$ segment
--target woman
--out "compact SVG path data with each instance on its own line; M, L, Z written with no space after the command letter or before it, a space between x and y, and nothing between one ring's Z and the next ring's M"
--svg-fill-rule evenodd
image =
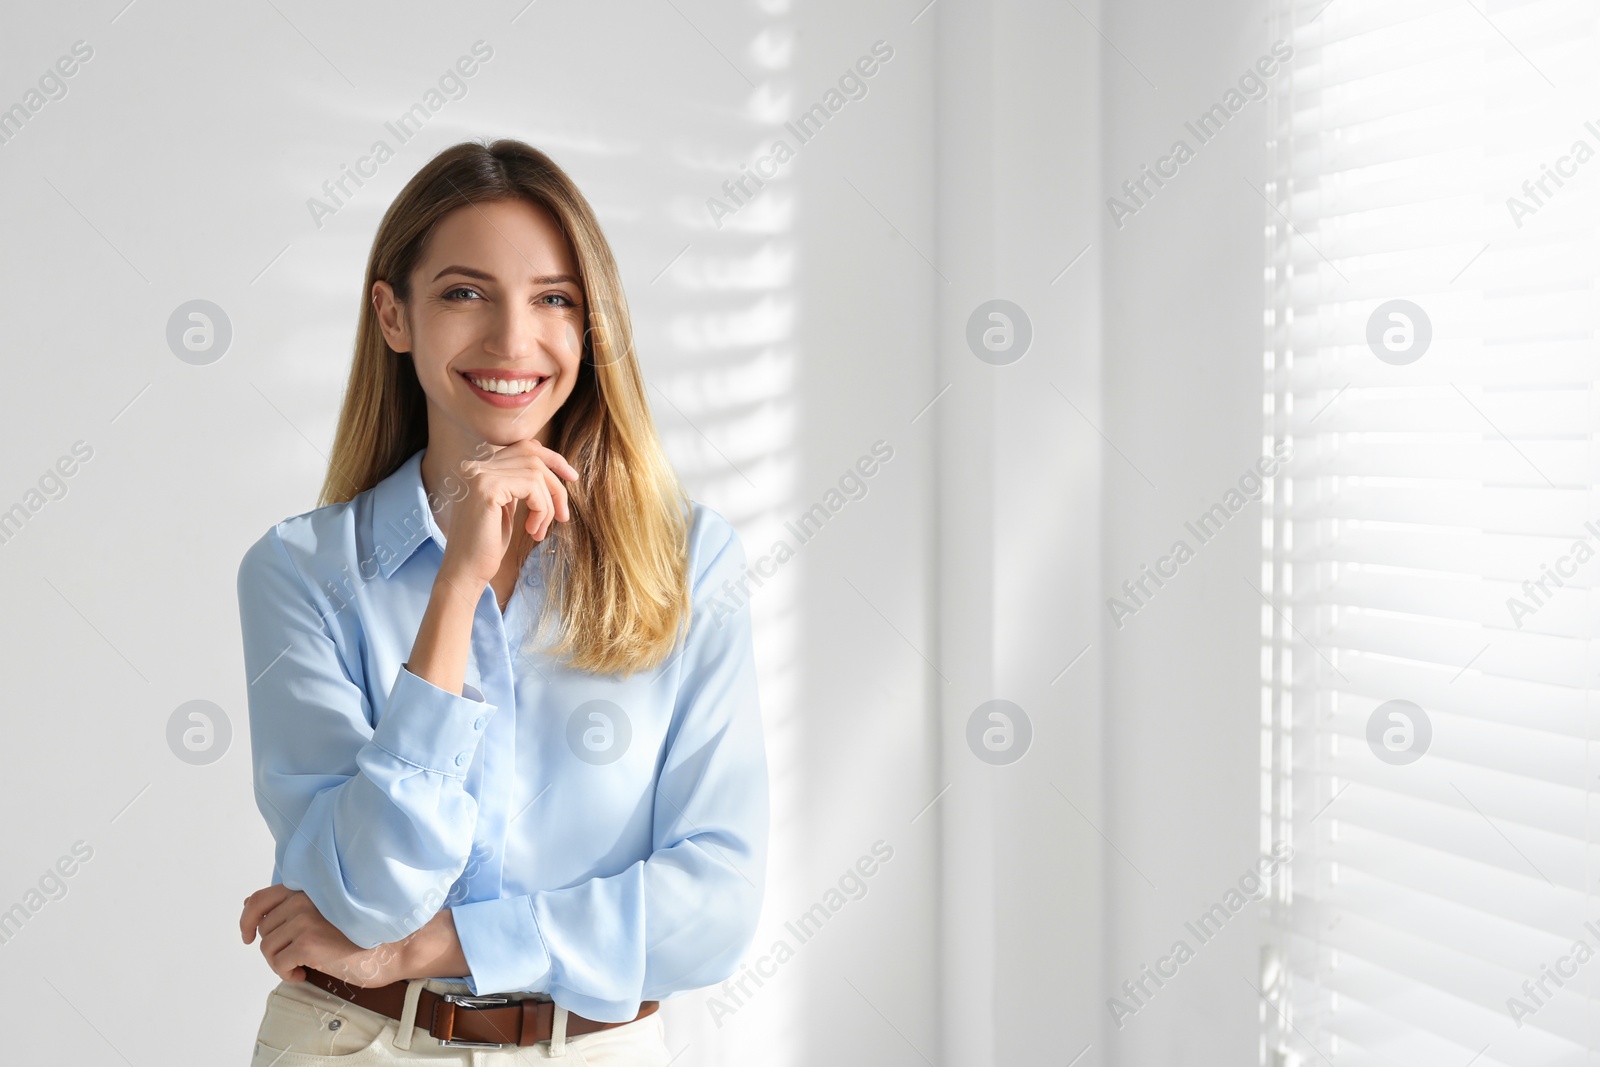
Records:
M276 524L245 553L238 576L257 805L277 841L273 884L247 897L239 925L281 979L267 999L254 1064L389 1063L396 1055L472 1063L664 1064L669 1061L657 1001L729 977L753 938L764 882L768 820L767 776L747 604L715 601L717 591L746 578L743 544L726 518L685 496L653 430L615 261L590 206L557 164L525 143L457 144L425 165L384 215L370 254L353 363L319 508Z

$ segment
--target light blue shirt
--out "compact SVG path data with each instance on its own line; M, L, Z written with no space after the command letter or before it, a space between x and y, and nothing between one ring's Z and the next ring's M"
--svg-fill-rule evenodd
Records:
M464 692L450 693L404 669L442 560L445 541L428 504L417 452L386 480L346 502L280 521L247 550L237 573L256 795L277 847L272 881L305 892L324 917L363 949L402 939L449 905L476 993L546 991L559 1006L601 1022L633 1019L641 1002L719 982L731 975L754 937L764 887L769 813L767 768L757 690L742 540L724 516L694 501L689 536L692 617L689 631L662 666L623 679L568 670L539 652L523 653L524 635L542 603L544 584L531 552L503 616L490 587L476 606Z

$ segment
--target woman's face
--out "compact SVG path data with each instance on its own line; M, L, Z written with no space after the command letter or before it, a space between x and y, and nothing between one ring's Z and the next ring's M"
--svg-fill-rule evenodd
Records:
M400 306L388 282L376 281L372 297L386 341L395 352L410 352L428 407L430 443L449 441L466 452L483 440L499 447L535 437L544 443L550 419L570 395L578 378L585 319L575 256L548 210L521 200L504 200L458 208L436 223L411 278L411 300Z

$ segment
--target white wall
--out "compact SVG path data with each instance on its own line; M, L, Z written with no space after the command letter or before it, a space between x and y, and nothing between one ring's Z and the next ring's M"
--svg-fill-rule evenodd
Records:
M1205 945L1185 929L1249 869L1259 852L1259 660L1260 506L1251 504L1204 546L1183 527L1222 496L1261 454L1263 226L1268 208L1260 196L1267 104L1249 103L1203 146L1183 127L1221 97L1269 46L1259 2L1230 9L1134 0L1107 6L1103 32L1127 57L1104 53L1105 184L1110 195L1183 137L1198 151L1120 230L1101 212L1105 270L1105 432L1130 462L1108 454L1105 471L1104 594L1109 597L1184 537L1198 552L1118 630L1105 610L1107 836L1126 857L1107 858L1106 997L1184 939L1196 953L1130 1016L1107 1029L1107 1064L1228 1067L1257 1062L1259 999L1258 905L1248 905Z
M463 138L516 135L555 154L594 201L622 263L659 427L694 495L729 515L758 555L881 439L895 456L753 600L775 802L769 899L752 962L880 838L895 858L720 1029L710 1019L711 989L672 999L665 1012L679 1064L852 1062L1159 1064L1254 1062L1253 931L1244 918L1120 1031L1109 1027L1104 998L1252 858L1256 843L1253 547L1243 516L1124 630L1108 629L1103 597L1251 462L1258 446L1260 201L1246 186L1263 133L1255 104L1121 232L1106 227L1102 188L1157 152L1262 49L1254 16L1020 0L628 5L538 4L247 9L142 4L95 13L23 8L0 44L0 104L81 38L96 54L11 144L0 145L8 388L1 393L0 503L11 504L78 438L96 455L0 552L12 754L0 799L14 813L0 869L0 907L10 906L78 838L96 854L0 953L0 988L32 1022L11 1044L19 1061L77 1039L152 1063L170 1036L143 1001L97 998L116 976L183 996L186 1045L230 1057L248 1048L274 976L234 932L239 900L271 875L271 842L252 802L233 578L241 552L269 523L313 506L348 364L363 263L379 215L407 178L434 152ZM480 37L496 50L469 88L319 229L304 204ZM881 38L895 54L753 202L716 228L704 204ZM195 296L222 304L236 331L229 354L206 368L180 363L162 339L169 312ZM1022 306L1034 330L1029 353L1004 367L979 360L964 336L974 307L998 297ZM188 766L166 747L168 717L192 698L220 704L236 735L217 763ZM992 767L967 747L968 717L992 698L1020 704L1034 732L1023 759Z
M95 55L0 153L8 386L1 394L0 500L15 501L75 439L91 442L95 457L0 550L11 759L0 797L13 813L0 872L0 908L21 899L47 866L82 838L95 855L0 951L0 990L31 1023L11 1040L9 1056L41 1060L72 1039L100 1058L155 1062L174 1032L143 998L103 998L118 976L180 996L182 1042L206 1063L246 1054L274 976L236 934L239 901L271 876L271 841L252 801L234 584L239 555L270 523L313 506L348 366L364 259L380 214L407 178L436 151L463 138L515 135L551 151L594 202L622 263L659 427L693 494L732 517L757 554L881 438L896 456L754 599L773 774L772 886L752 961L881 837L895 859L719 1031L702 992L676 997L665 1010L679 1064L802 1062L844 1039L866 1056L910 1055L897 1031L937 1056L939 812L910 822L936 789L939 729L931 671L905 641L933 651L935 418L910 421L935 390L933 290L926 266L894 230L933 247L932 110L937 19L881 5L557 4L410 5L331 10L293 2L248 9L138 4L124 10L18 9L0 46L1 94L16 94L80 38ZM760 197L716 229L705 202L882 37L896 55ZM496 50L468 87L319 229L305 204L479 38ZM198 296L220 303L235 329L229 353L209 367L180 363L162 336L171 309ZM191 767L169 751L164 732L175 707L194 698L216 702L233 725L233 742L215 764Z
M1096 637L1102 442L1093 427L1099 417L1100 274L1095 229L1101 126L1095 100L1102 62L1094 32L1070 6L998 2L939 5L943 46L939 93L941 262L951 281L940 290L941 366L953 388L939 404L944 438L938 476L942 631L950 684L940 691L948 783L944 896L946 1063L1043 1063L1097 1063L1103 879L1100 661ZM1029 715L1033 747L1013 765L994 767L975 762L963 730L976 706L991 699L1011 700ZM975 306L997 297L1021 306L1032 322L1033 345L1021 359L1000 367L976 360L963 334ZM1078 7L1095 19L1097 4Z

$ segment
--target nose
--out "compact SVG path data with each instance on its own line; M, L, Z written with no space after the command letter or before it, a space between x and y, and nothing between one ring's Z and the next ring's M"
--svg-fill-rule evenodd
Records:
M508 304L502 306L496 318L491 336L485 339L485 350L509 363L517 363L526 361L537 355L540 345L546 340L543 336L543 327L532 308Z

